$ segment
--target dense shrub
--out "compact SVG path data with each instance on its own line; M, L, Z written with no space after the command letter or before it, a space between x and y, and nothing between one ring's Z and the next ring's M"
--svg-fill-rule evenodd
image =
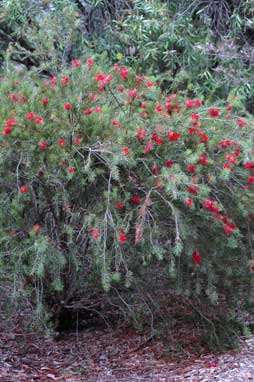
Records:
M65 305L76 296L86 294L92 288L127 288L153 272L155 262L160 262L162 271L168 274L170 288L190 296L198 296L216 303L219 292L234 299L241 293L250 296L253 270L253 188L254 184L253 139L253 125L247 114L239 109L237 97L212 107L198 98L186 100L175 94L165 97L156 83L146 76L138 76L129 69L115 65L113 69L103 70L89 58L85 64L73 59L72 67L50 79L42 80L31 73L19 78L18 74L9 71L0 83L2 98L0 109L2 128L0 144L0 256L1 278L14 281L14 292L28 293L33 303L49 307L60 302ZM160 279L160 274L152 276Z

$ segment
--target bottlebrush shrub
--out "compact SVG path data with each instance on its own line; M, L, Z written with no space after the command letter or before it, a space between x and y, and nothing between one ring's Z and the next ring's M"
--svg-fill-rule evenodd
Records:
M151 82L146 76L138 76L126 68L117 66L104 72L92 59L82 62L76 59L70 68L47 80L27 76L21 79L13 73L1 79L0 196L0 212L1 268L6 277L22 281L22 285L32 292L36 290L37 300L66 303L89 285L101 285L107 292L112 284L129 286L156 261L160 261L170 280L170 287L189 295L209 296L215 302L219 290L235 295L236 291L247 290L251 280L253 251L252 247L254 211L253 200L254 192L253 125L249 118L235 115L233 106L229 108L227 102L207 107L200 99L182 99L176 94L164 96L155 82Z

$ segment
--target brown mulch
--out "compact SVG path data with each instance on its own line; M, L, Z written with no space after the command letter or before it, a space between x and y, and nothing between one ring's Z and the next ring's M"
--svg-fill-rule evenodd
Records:
M18 331L14 332L0 332L0 382L58 381L77 382L85 381L90 382L130 382L134 381L149 382L241 382L254 381L254 338L242 339L240 349L236 351L231 351L221 354L205 354L198 357L189 351L180 357L172 358L164 358L164 346L158 341L136 334L133 330L122 329L115 332L111 329L103 330L88 330L81 333L66 334L61 340L56 341L52 338L40 337L34 333L24 334Z

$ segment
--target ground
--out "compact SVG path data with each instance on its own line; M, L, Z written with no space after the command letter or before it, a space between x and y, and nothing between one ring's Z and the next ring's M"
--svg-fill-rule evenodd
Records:
M239 350L222 353L208 353L198 356L192 353L191 349L174 358L165 356L164 346L161 342L137 334L132 330L125 328L114 331L112 329L88 330L82 332L65 334L60 340L56 341L51 337L45 338L32 333L25 334L12 328L11 332L5 330L0 333L0 378L1 382L65 381L70 382L144 382L243 382L254 381L254 338L241 338Z

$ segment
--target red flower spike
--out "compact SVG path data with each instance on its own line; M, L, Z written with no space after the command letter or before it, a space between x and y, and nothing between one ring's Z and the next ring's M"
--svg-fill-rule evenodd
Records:
M123 202L117 202L116 204L116 208L119 209L123 209L124 205Z
M15 126L16 122L16 120L14 119L9 119L11 120L7 120L5 123L5 127L11 127Z
M88 68L91 68L94 64L94 60L92 59L87 59L86 64Z
M146 130L139 128L137 130L136 138L141 141L145 139L146 135Z
M193 194L197 194L199 190L199 187L197 186L189 186L187 189L189 193Z
M203 156L202 155L199 159L199 163L203 165L207 165L209 160L208 159L207 157Z
M72 65L77 68L81 66L81 62L77 59L73 59L72 61Z
M193 173L195 173L196 169L196 165L192 164L188 164L187 167L188 172Z
M99 230L95 229L95 231L94 229L92 235L95 240L100 237L100 233Z
M35 123L38 124L44 123L42 122L44 121L42 117L38 117L35 119Z
M194 262L196 265L200 265L201 263L201 259L202 261L200 253L198 251L194 251L192 254L192 258Z
M153 168L153 174L156 176L158 176L159 172L159 167L156 165L154 165Z
M88 115L92 114L93 110L90 108L89 108L82 114L87 115Z
M74 140L74 144L78 145L79 143L80 145L81 139L80 137L76 137Z
M123 67L122 66L119 70L119 74L122 78L123 79L127 79L128 77L128 73L129 73L127 68Z
M40 148L43 150L46 150L47 146L47 142L46 141L42 141L40 144Z
M35 117L35 113L34 112L30 112L26 114L28 115L26 116L28 120L33 120Z
M189 99L188 98L185 102L185 107L188 108L192 108L193 106L193 101Z
M62 139L58 140L58 145L62 147L64 147L66 145L66 141Z
M123 147L122 150L122 154L125 155L129 155L130 153L130 149L127 147Z
M254 176L250 176L248 179L247 183L250 184L254 183Z
M139 204L140 202L140 197L136 195L132 196L132 202L135 204Z
M47 106L49 101L48 98L43 98L42 101L42 103L44 107Z
M213 118L215 118L219 116L220 112L221 111L217 108L210 108L208 111L210 116Z
M69 77L65 76L66 77L61 78L61 81L62 85L67 85L68 84L70 80Z
M2 132L2 134L6 136L11 134L12 130L10 127L5 127Z
M238 118L237 120L237 124L239 127L243 127L247 125L247 122L241 118Z
M127 235L122 234L119 236L119 240L121 243L125 243L127 239L126 236Z
M169 168L171 168L173 166L174 162L172 160L168 160L165 162L165 166Z
M152 141L148 141L146 146L144 150L144 154L148 154L152 149L153 148L153 144Z
M72 109L70 108L72 108L70 103L66 103L64 106L64 109L68 111Z
M27 193L28 191L28 187L25 185L24 185L20 187L20 192L23 193Z
M186 198L185 200L185 204L187 207L191 207L193 203L192 199L190 198Z
M68 173L71 174L75 172L75 169L72 167L68 167L67 170Z

